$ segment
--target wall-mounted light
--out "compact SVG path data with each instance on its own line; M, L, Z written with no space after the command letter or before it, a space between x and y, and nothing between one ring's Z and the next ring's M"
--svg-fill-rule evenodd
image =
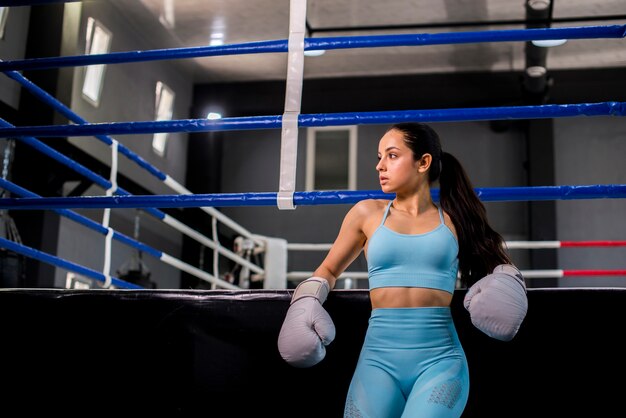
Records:
M209 120L217 120L222 118L222 116L220 113L214 112L209 112L206 118Z
M532 66L525 69L526 73L529 77L536 78L542 77L546 75L547 71L545 67L539 66Z
M524 90L532 96L533 102L544 102L547 96L547 91L550 84L547 74L547 57L548 51L547 46L555 46L564 42L552 40L539 40L526 42L525 55L525 67L523 82ZM526 0L525 6L526 14L526 27L529 29L550 27L550 23L552 19L552 14L553 0Z
M550 5L551 1L549 0L528 0L528 3L527 1L528 6L534 10L539 11L548 9Z
M525 75L524 80L525 89L529 92L535 94L544 94L548 85L547 69L542 66L530 66L525 69Z
M215 32L211 34L209 46L218 46L223 45L224 41L224 33L220 32Z

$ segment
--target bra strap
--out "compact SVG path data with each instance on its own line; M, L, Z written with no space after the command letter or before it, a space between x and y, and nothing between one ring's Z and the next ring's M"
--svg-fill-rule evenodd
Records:
M443 214L443 212L440 206L438 206L438 210L440 219L441 220L441 224L445 224Z
M385 211L381 222L380 225L381 226L383 225L389 212L391 206L393 202L393 200L391 200L388 204Z

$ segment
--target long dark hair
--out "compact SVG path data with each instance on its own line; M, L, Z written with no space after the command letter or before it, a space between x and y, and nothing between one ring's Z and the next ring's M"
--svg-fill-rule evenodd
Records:
M435 130L426 124L406 122L393 125L389 130L396 130L403 133L405 142L412 150L415 160L419 159L426 153L431 154L432 160L429 172L429 180L431 184L438 180L440 188L439 199L440 204L444 211L449 214L457 232L459 244L459 268L461 283L465 286L470 286L493 270L499 264L512 263L504 245L504 238L489 225L485 206L478 197L467 174L459 161L452 154L442 151L439 137Z

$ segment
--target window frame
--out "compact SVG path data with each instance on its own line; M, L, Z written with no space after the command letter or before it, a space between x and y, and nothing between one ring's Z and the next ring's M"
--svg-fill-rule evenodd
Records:
M358 136L357 125L346 125L344 126L336 126L312 127L307 129L307 141L306 164L305 189L308 191L318 190L315 184L316 143L317 139L317 132L340 131L348 131L348 162L347 167L348 173L348 183L346 189L336 189L339 190L356 190L357 186L357 160Z

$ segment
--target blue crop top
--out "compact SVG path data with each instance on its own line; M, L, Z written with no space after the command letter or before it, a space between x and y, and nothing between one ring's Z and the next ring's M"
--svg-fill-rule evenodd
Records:
M453 294L455 288L458 271L458 242L450 229L445 225L442 210L438 207L441 223L434 229L424 234L402 234L387 228L384 224L389 212L392 202L390 202L386 209L380 225L369 240L367 255L369 285L370 289L385 287L422 287L443 290Z

